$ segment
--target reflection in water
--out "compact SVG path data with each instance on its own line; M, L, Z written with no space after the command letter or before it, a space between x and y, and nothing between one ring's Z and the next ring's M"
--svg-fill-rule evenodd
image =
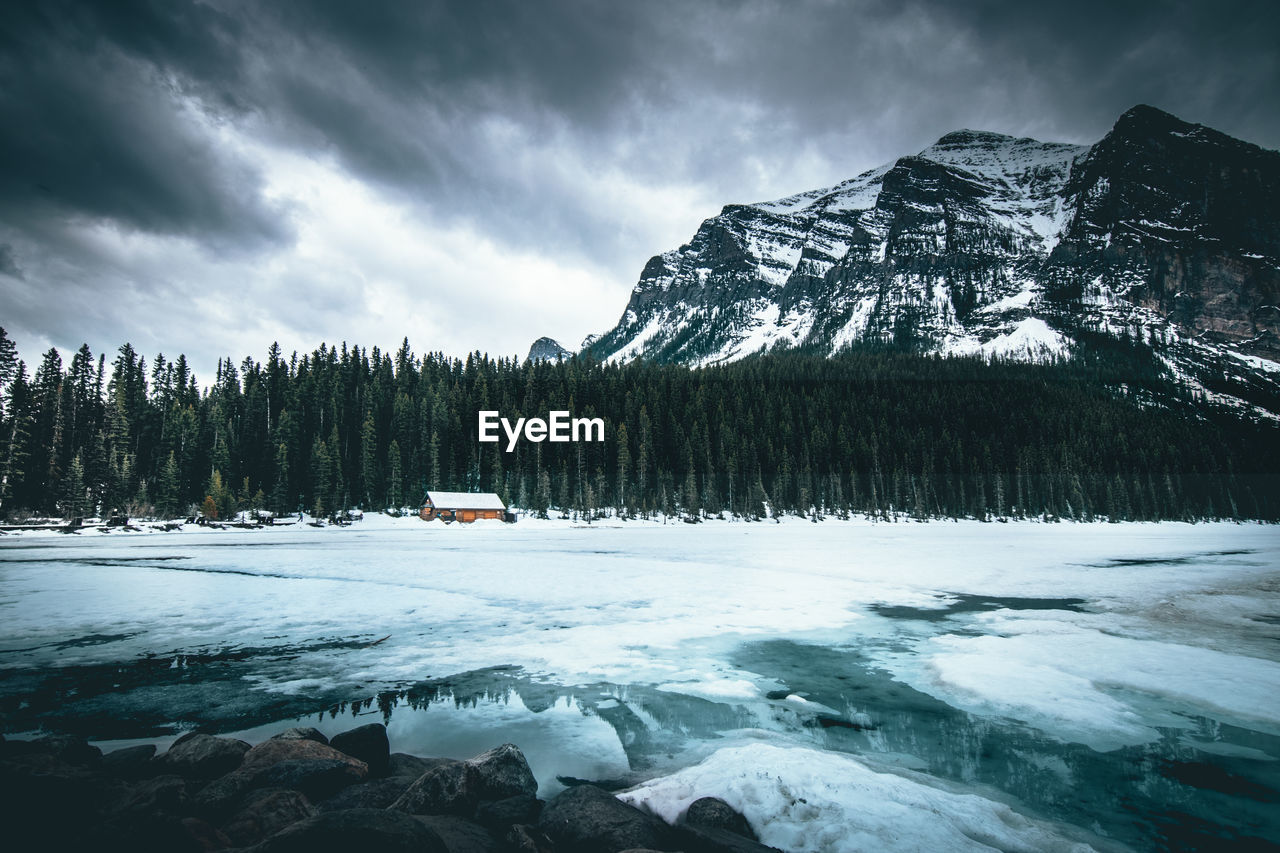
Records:
M856 651L777 640L741 645L731 663L786 686L757 700L721 702L635 685L599 684L569 688L530 678L517 668L496 667L423 682L408 689L333 708L313 722L330 735L353 725L346 715L379 716L387 722L393 750L465 758L504 741L516 742L528 757L545 797L581 779L621 788L679 767L736 738L763 736L860 755L880 764L911 768L978 788L985 796L1013 798L1040 815L1084 827L1138 849L1216 849L1280 844L1280 738L1197 717L1183 729L1163 729L1159 742L1104 752L1058 741L1015 721L969 714L896 681ZM242 733L255 741L297 722L291 720Z
M0 649L0 723L11 733L43 729L99 738L151 738L158 743L175 734L175 720L218 732L303 715L353 695L353 684L338 682L303 691L274 694L245 689L246 682L273 683L296 677L299 659L316 658L324 653L368 648L374 637L341 637L261 646L238 646L148 654L129 660L82 664L26 666L11 665L7 656L32 649ZM112 642L132 635L89 635L47 645L55 651Z
M253 744L299 724L313 725L329 737L373 718L385 721L392 750L427 756L468 758L504 742L518 744L540 784L539 796L550 797L572 784L587 781L612 789L628 787L680 765L675 758L693 745L720 738L720 732L750 728L759 722L756 715L743 708L649 688L604 683L570 688L527 677L519 667L488 668L420 682L405 690L384 692L369 699L338 703L317 714L280 720L229 733ZM99 745L106 749L140 742L123 740Z

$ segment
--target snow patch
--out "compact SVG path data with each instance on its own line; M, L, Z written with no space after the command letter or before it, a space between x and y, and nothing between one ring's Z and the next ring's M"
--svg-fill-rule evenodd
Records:
M981 355L988 358L999 357L1039 360L1064 356L1069 352L1070 342L1041 319L1036 317L1029 317L1015 323L1008 331L982 343L972 337L954 338L941 347L946 355Z
M878 772L856 758L799 747L787 748L759 743L719 749L700 764L651 781L618 796L621 800L647 809L673 823L694 800L706 796L717 796L742 813L764 844L795 853L861 853L865 851L980 851L1003 850L1088 852L1095 848L1064 835L1065 830L1024 816L1007 805L972 794L956 794L925 783L922 776Z
M1140 701L1115 695L1143 694L1167 708L1180 708L1188 713L1280 728L1280 711L1274 699L1280 695L1280 662L1191 645L1120 635L1109 620L1102 631L1064 613L1026 617L1000 611L981 620L989 634L975 638L948 635L932 638L926 646L925 676L917 685L943 700L974 713L1000 715L1019 719L1060 739L1083 743L1099 751L1158 740L1151 713Z

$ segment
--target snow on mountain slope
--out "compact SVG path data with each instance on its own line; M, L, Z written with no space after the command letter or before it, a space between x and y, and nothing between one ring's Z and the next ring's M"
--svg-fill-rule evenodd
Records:
M844 262L861 259L881 264L906 250L947 250L947 216L962 226L956 237L981 242L976 233L1000 232L996 241L1049 252L1063 211L1060 193L1073 160L1088 149L964 130L945 136L914 158L904 158L831 187L759 204L726 206L719 216L706 221L689 244L650 260L618 327L592 344L604 358L627 360L641 355L700 364L732 360L781 343L796 346L807 342L824 311L814 309L816 287ZM844 289L826 314L865 300L862 310L851 312L852 327L835 332L836 347L862 336L879 304L894 302L893 294ZM954 347L983 343L959 327L947 310L948 295L929 287L926 301L936 302L940 324ZM947 190L952 183L970 200L985 199L985 206L970 204L964 209L948 209ZM902 220L936 220L913 230L901 228Z
M616 327L584 345L602 360L649 359L699 365L722 363L781 345L831 354L859 342L883 342L930 351L1036 360L1067 357L1090 335L1147 342L1174 364L1173 374L1195 379L1223 373L1233 384L1264 385L1269 395L1280 391L1274 368L1280 348L1280 156L1148 107L1135 107L1095 146L1069 145L970 130L951 132L921 151L836 185L767 202L729 205L701 225L689 243L649 260Z

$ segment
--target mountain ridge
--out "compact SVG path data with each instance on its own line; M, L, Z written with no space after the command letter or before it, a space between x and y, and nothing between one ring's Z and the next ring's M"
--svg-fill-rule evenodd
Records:
M730 204L702 223L688 243L649 259L616 326L584 342L583 351L603 360L651 359L699 366L735 360L779 345L831 354L859 342L886 343L952 355L972 354L1033 360L1067 357L1093 334L1146 341L1180 381L1193 385L1225 373L1228 382L1278 384L1280 336L1280 154L1141 104L1123 113L1109 133L1089 147L967 129L947 133L927 148L830 186L754 204Z

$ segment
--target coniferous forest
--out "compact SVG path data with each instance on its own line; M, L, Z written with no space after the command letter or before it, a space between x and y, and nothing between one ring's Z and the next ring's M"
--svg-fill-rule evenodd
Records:
M30 370L0 329L0 517L232 515L243 508L328 515L346 508L418 507L426 489L495 491L527 512L579 517L730 514L753 519L779 514L937 518L1200 519L1280 517L1280 430L1195 401L1164 378L1141 346L1125 343L1050 365L943 358L884 348L855 350L831 359L785 351L702 369L644 363L605 365L578 358L556 363L412 353L408 341L395 353L344 345L287 356L274 344L263 359L222 360L211 383L198 382L183 356L145 358L127 343L109 356L82 347L66 364L53 348ZM496 410L511 420L561 410L606 421L605 442L492 444L476 441L479 410Z

